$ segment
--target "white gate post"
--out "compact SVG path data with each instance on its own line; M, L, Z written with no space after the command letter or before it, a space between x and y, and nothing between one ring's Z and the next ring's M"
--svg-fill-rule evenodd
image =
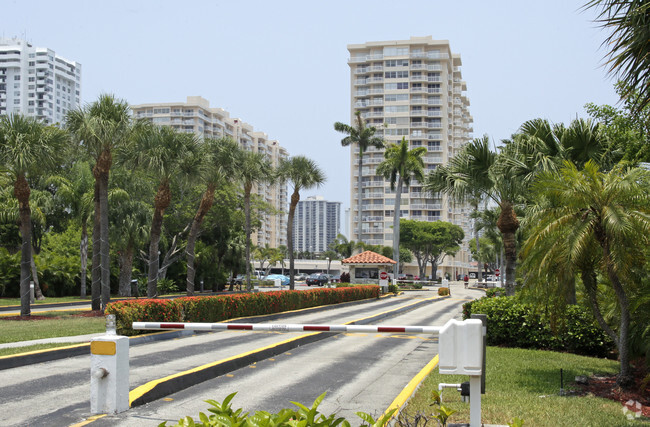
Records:
M91 414L115 414L129 410L129 337L116 335L115 328L115 315L108 315L106 320L107 330L105 335L95 338L91 342L91 400Z

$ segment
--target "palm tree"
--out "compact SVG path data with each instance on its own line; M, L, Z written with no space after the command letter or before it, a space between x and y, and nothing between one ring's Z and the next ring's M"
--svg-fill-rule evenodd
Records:
M205 216L213 206L215 192L220 182L225 182L238 171L237 158L239 147L237 143L228 137L219 139L205 139L201 147L204 161L199 169L200 177L205 183L206 189L202 197L197 211L193 219L188 236L185 250L187 262L186 292L188 296L194 295L195 263L195 245Z
M110 278L108 196L109 173L113 163L113 150L118 149L126 144L131 135L133 126L129 106L127 102L117 99L112 95L103 94L95 102L82 108L69 111L66 116L66 126L82 149L95 161L93 168L93 175L95 179L94 198L93 259L91 292L93 310L104 310L110 299Z
M394 277L397 278L399 273L399 227L401 204L401 199L402 187L405 186L408 192L412 176L420 182L424 180L424 163L422 157L428 150L423 147L415 147L409 151L408 144L404 136L399 144L390 144L386 149L384 153L385 160L377 166L377 175L383 175L386 179L390 180L391 190L396 191L393 227L393 259L396 263L394 266Z
M514 264L516 260L516 245L514 236L519 224L512 206L512 197L501 177L495 176L497 172L497 154L489 150L489 137L483 136L472 141L463 147L462 151L450 160L448 165L439 167L427 176L425 188L432 193L441 192L446 194L452 199L458 201L467 201L471 204L473 211L472 215L478 218L478 209L481 202L485 197L493 198L500 207L504 216L500 230L509 239L510 271L506 267L506 279L510 286L505 288L514 293ZM474 233L478 253L480 249L479 242L479 222L474 220ZM482 275L480 265L482 260L477 260L479 266L478 271L479 281Z
M88 255L88 223L93 213L92 195L93 179L91 167L87 161L79 161L73 164L69 172L68 176L51 176L47 181L56 187L58 196L64 200L74 220L79 222L81 226L80 251L80 297L85 299L86 295L87 261Z
M597 20L604 29L608 30L609 35L602 44L610 50L606 56L608 70L610 74L618 76L625 82L625 88L622 94L623 98L634 98L633 111L639 112L650 103L650 2L646 0L590 0L584 7L600 9ZM638 97L633 96L638 92Z
M271 182L274 174L272 166L266 157L261 153L242 150L240 153L238 163L238 174L243 184L244 196L245 223L246 245L245 253L246 265L246 278L248 291L252 290L250 265L251 255L251 195L254 185Z
M21 253L20 294L21 298L21 316L27 316L31 315L30 300L30 284L32 251L30 193L29 179L58 164L63 149L68 140L66 133L54 127L47 127L35 119L16 114L0 117L0 166L5 169L12 178L14 189L14 197L18 200L21 240L22 238Z
M165 211L170 204L172 195L170 185L172 179L187 179L195 173L197 164L200 160L198 153L198 141L194 134L180 133L172 128L164 126L151 126L137 133L133 140L134 146L131 152L135 154L133 160L134 164L142 167L152 175L158 183L158 187L154 200L154 211L151 224L148 266L147 298L153 298L157 296L157 286L159 267L159 243L162 232L162 225Z
M321 186L326 180L326 176L314 161L303 156L294 156L287 160L283 160L278 169L280 177L284 182L289 181L293 187L289 209L287 224L287 240L290 264L290 290L295 289L294 274L294 254L293 231L293 221L296 207L300 199L300 190Z
M550 253L569 259L557 260L559 264L573 263L579 269L584 270L589 258L594 256L593 248L598 247L600 251L598 262L591 265L598 265L602 274L607 277L616 297L620 311L619 336L612 334L611 329L604 328L617 345L621 366L617 383L624 387L632 383L629 359L630 301L627 294L633 284L631 268L645 264L643 250L650 242L650 173L640 169L627 169L619 165L608 173L600 172L597 163L588 160L581 172L573 163L565 161L559 173L543 172L533 187L534 192L547 200L548 204L542 207L531 222L535 225L525 246L532 247L550 240L557 246L565 246ZM587 291L594 287L587 282Z
M359 147L358 175L357 196L357 204L358 212L357 216L358 226L358 233L357 237L359 242L362 242L362 184L362 177L363 157L364 153L369 147L384 148L384 139L375 136L377 129L372 126L367 126L362 117L360 111L355 112L356 124L352 126L339 122L334 123L334 129L339 132L346 134L347 136L341 140L341 146L347 146L355 144Z

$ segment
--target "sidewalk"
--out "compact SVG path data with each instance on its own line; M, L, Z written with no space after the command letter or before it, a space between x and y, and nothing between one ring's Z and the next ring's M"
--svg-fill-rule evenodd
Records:
M96 333L94 334L90 334L74 336L61 337L40 339L28 341L21 341L17 342L5 343L0 344L0 349L9 348L22 347L41 344L58 343L68 343L72 344L90 342L92 338L104 335L106 333Z

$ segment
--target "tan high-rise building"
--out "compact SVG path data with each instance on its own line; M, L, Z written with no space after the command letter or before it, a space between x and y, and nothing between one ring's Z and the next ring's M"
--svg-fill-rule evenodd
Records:
M278 140L271 140L264 132L254 131L253 126L238 119L231 118L228 112L220 108L213 108L209 107L209 101L199 96L187 96L187 102L144 104L131 106L135 118L142 119L147 119L156 124L169 126L181 132L194 133L202 138L211 138L230 137L239 143L242 148L255 152L263 153L274 167L278 166L281 160L289 157L287 150L279 145ZM259 184L252 190L279 213L263 215L261 227L253 234L251 239L253 243L259 246L263 246L267 244L272 247L286 245L287 223L287 185L279 184Z
M358 110L367 124L377 129L376 135L384 138L385 142L399 142L404 136L412 147L424 147L428 149L424 157L425 174L447 163L471 137L472 119L469 113L469 101L465 94L467 84L462 80L460 55L452 53L448 40L435 40L429 37L412 37L408 40L370 42L348 45L351 89L351 124L355 123L355 114ZM381 176L376 175L376 166L384 160L383 149L370 148L363 157L361 212L358 206L358 174L359 148L353 144L351 159L351 205L350 226L351 238L370 244L392 246L392 228L396 193L390 189L390 183ZM443 220L462 226L467 239L471 238L467 206L451 202L444 196L427 194L418 180L412 180L408 192L403 192L400 209L400 218L427 221ZM468 253L463 249L454 259L447 257L439 269L453 277L468 270ZM363 234L358 236L358 222L360 216Z

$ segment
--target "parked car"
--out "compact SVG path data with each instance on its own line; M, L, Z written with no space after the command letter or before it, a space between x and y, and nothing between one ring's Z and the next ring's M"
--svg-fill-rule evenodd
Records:
M295 281L303 281L305 280L307 276L306 275L302 273L299 273L295 275L294 278Z
M319 273L315 273L313 274L312 274L306 278L306 284L309 286L314 285L323 286L323 285L328 283L329 281L329 277L327 274Z
M269 280L273 281L277 279L281 279L281 286L285 286L289 285L291 279L287 276L279 274L272 274L267 276L262 280Z
M237 285L243 285L243 284L246 280L246 275L244 274L240 274L235 277L234 282Z
M400 281L412 281L414 280L414 276L411 274L399 274L397 280Z
M340 283L340 275L330 275L330 282L333 283Z

